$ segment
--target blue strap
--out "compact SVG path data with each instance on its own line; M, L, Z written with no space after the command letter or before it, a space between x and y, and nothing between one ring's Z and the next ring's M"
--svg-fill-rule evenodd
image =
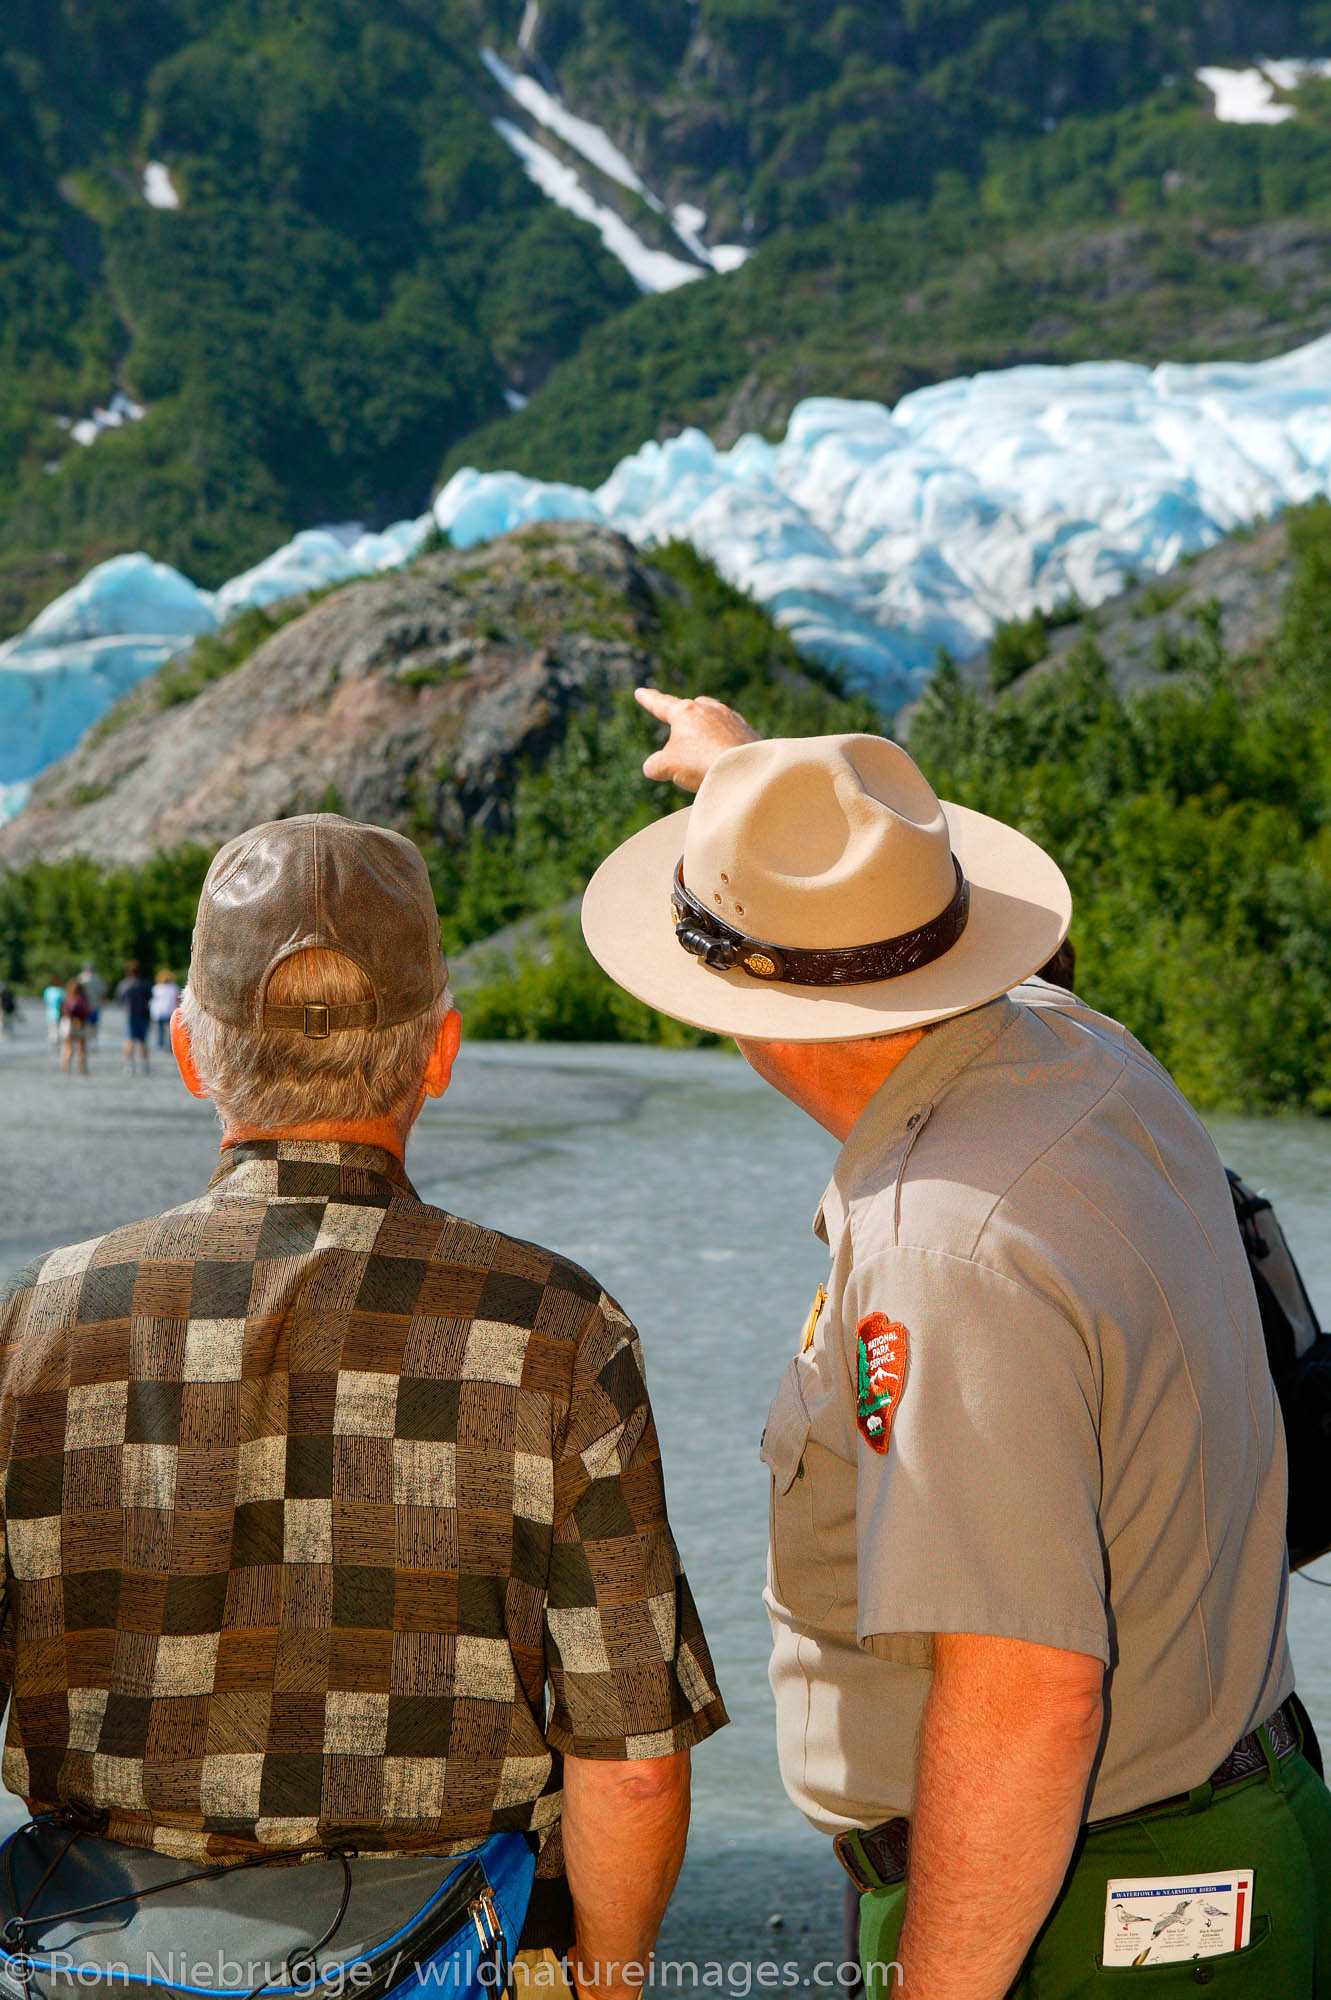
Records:
M374 1958L398 1951L402 1954L402 1975L385 1991L384 2000L408 1991L426 2000L422 1987L442 1994L475 1996L475 2000L495 2000L505 1990L529 1903L535 1870L535 1856L529 1839L521 1833L505 1832L490 1836L477 1850L447 1858L448 1872L409 1919L391 1935L373 1944ZM253 1989L195 1985L116 1967L71 1966L67 1950L53 1957L0 1945L0 1967L27 1992L33 1973L51 1973L88 1991L132 1985L151 1991L199 1996L201 2000L236 2000ZM478 1862L487 1881L498 1935L484 1910L478 1922L468 1913L452 1936L427 1959L417 1961L411 1951L411 1939L419 1934L467 1868ZM323 1983L317 1979L297 1985L269 1983L262 1988L264 2000L307 2000ZM0 1846L0 1863L27 1828L21 1828Z

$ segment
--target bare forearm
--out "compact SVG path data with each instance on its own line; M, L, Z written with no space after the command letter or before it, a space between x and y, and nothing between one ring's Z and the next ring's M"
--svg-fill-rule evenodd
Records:
M936 1673L922 1728L911 1838L909 1892L899 1954L904 1974L898 2000L1003 2000L1063 1882L1083 1815L1088 1785L1102 1727L1098 1663L1049 1649L963 1636L938 1639ZM1064 1662L1082 1662L1081 1670L1061 1671Z
M564 1839L565 1863L575 1914L574 1968L580 1992L606 2000L640 1987L683 1858L689 1818L689 1757L685 1751L673 1757L634 1764L570 1758L565 1763Z

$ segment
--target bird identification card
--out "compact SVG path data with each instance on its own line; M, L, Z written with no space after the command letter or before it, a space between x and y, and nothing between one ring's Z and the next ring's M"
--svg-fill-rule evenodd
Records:
M1130 1967L1190 1960L1238 1951L1249 1942L1254 1870L1233 1869L1211 1874L1110 1880L1107 1886L1103 1955L1104 1967Z

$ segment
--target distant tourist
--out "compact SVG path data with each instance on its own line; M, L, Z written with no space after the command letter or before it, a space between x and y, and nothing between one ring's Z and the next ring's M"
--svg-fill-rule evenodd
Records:
M18 1012L16 999L11 986L6 982L0 984L0 1030L5 1036L12 1037L15 1031L15 1020Z
M47 1024L48 1045L53 1053L58 1055L61 1047L61 1030L62 1008L66 990L64 984L52 981L44 988L41 996Z
M149 1005L150 1019L156 1024L158 1049L164 1049L169 1046L169 1031L171 1018L180 1001L181 990L169 969L162 968L158 970L155 982L152 987Z
M57 1908L116 1900L113 1959L141 1963L147 1940L239 1944L217 1914L227 1862L329 1856L285 1874L284 1914L320 1944L342 1885L380 1895L385 1852L443 1882L484 1869L492 1884L435 1936L492 1943L497 1912L526 1959L515 1982L569 1992L555 1951L570 1947L581 2000L634 2000L683 1854L693 1747L726 1721L709 1655L667 1519L659 1450L636 1329L590 1275L558 1254L424 1204L406 1176L403 1150L426 1098L446 1091L460 1038L425 861L400 835L321 813L256 827L217 854L201 893L189 981L172 1036L182 1078L222 1119L221 1161L205 1192L182 1188L185 1206L30 1262L0 1293L0 1466L9 1557L3 1657L13 1685L4 1776L35 1814L15 1866L42 1871ZM126 1884L144 1880L143 1848L171 1858L192 1883L159 1920L126 1902ZM430 1904L413 1934L393 1939L400 1984L458 1989L420 1942ZM274 1957L300 1993L328 1976L288 1927ZM246 1985L270 1983L255 1919ZM480 1976L499 2000L508 1982L498 1954ZM5 1914L8 1965L27 1933Z
M124 976L116 987L115 1000L124 1007L126 1019L124 1057L126 1069L133 1072L137 1061L146 1075L148 1067L148 1037L150 1024L151 986L142 975L137 961L131 960L126 966Z
M107 985L91 962L87 960L81 969L79 976L83 992L89 1008L88 1031L88 1043L93 1047L97 1046L100 1017L107 993Z
M73 977L63 991L59 1028L61 1044L60 1055L62 1072L69 1073L76 1067L79 1073L87 1075L87 1057L88 1005L80 980Z

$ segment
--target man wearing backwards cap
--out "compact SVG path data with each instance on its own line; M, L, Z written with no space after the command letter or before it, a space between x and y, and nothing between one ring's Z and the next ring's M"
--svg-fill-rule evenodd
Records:
M420 853L399 835L322 813L252 828L217 853L200 897L188 991L172 1027L181 1072L194 1094L213 1098L223 1125L221 1161L206 1193L175 1210L34 1261L0 1300L0 1464L9 1564L1 1662L12 1696L3 1779L37 1811L86 1806L113 1840L209 1859L334 1845L457 1855L503 1829L539 1848L538 1885L558 1872L563 1842L583 1990L610 1995L637 1987L681 1858L688 1813L688 1748L726 1720L666 1518L656 1440L635 1330L593 1279L567 1260L421 1203L402 1169L405 1143L425 1098L446 1090L459 1040L429 881Z
M769 1604L781 1773L794 1802L829 1835L860 1893L860 1946L871 1994L899 1971L905 2000L1059 2000L1109 1989L1116 1967L1145 1993L1194 1974L1172 1960L1206 1952L1195 1978L1272 2000L1331 1994L1331 1799L1300 1752L1286 1639L1285 1455L1255 1302L1224 1173L1204 1130L1163 1071L1123 1029L1032 974L1051 959L1069 927L1070 895L1055 862L1013 828L938 799L902 749L869 735L762 742L732 710L643 690L639 698L673 733L644 769L698 791L694 806L644 829L608 858L587 889L582 920L591 950L626 990L676 1017L735 1037L751 1066L844 1143L816 1222L832 1265L772 1404L762 1447L772 1486ZM1212 1892L1194 1940L1192 1878Z

